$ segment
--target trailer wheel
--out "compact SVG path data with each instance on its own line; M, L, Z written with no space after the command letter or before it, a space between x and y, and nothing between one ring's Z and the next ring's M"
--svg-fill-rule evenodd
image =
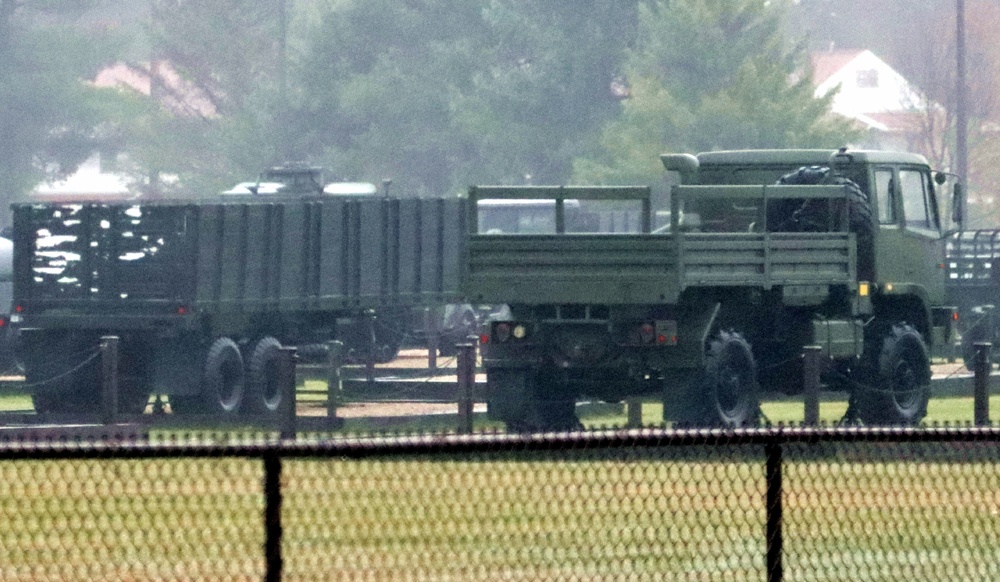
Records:
M231 414L239 411L244 399L245 384L244 363L238 346L231 338L223 337L215 340L208 350L203 373L202 388L202 399L205 412Z
M582 427L576 415L576 397L565 383L558 382L550 365L539 369L526 368L490 370L487 375L488 394L487 399L488 412L491 417L503 421L510 432L525 432L577 430Z
M877 357L872 353L863 371L862 386L857 389L854 398L855 413L866 425L915 425L925 417L930 396L930 383L931 375L929 351L919 332L908 324L895 324L889 332L883 335Z
M278 361L281 345L277 339L268 336L261 339L256 342L249 358L247 367L248 375L248 385L247 406L250 412L261 413L273 413L277 411L281 403L280 371Z
M684 408L681 414L683 423L699 426L715 426L729 428L757 425L760 415L759 388L756 376L756 364L749 344L740 333L720 332L716 339L710 341L705 367L702 373L696 376L689 388Z

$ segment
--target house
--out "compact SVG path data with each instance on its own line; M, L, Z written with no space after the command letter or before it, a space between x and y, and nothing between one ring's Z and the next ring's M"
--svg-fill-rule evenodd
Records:
M207 93L185 79L167 62L157 61L152 63L138 64L117 63L102 69L90 83L94 86L135 92L156 99L163 108L175 115L187 117L215 118L218 114L215 106ZM32 198L53 201L129 199L138 196L143 187L143 180L127 173L111 172L107 171L100 152L94 152L74 173L58 181L38 184L32 191ZM175 181L177 177L160 175L158 180L169 183Z
M868 148L922 151L926 139L924 130L928 120L928 111L940 110L940 105L931 103L899 73L869 50L829 50L812 54L813 79L816 85L814 96L822 97L837 89L832 105L833 112L856 121L859 125L869 131L865 142L857 145Z

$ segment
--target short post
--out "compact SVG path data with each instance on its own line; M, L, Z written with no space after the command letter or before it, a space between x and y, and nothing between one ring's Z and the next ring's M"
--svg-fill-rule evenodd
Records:
M473 430L473 388L475 381L476 357L475 344L468 342L458 345L457 368L458 392L458 434L471 434Z
M437 360L440 338L437 312L431 308L426 308L424 313L426 336L426 341L428 356L428 368L431 370L437 370Z
M811 345L804 347L803 360L803 383L804 405L804 424L808 426L815 426L819 424L819 392L822 350L820 346Z
M990 353L992 345L990 342L978 342L974 344L975 352L974 381L974 425L979 426L989 425L990 370L991 371Z
M117 423L118 407L118 382L119 336L103 336L100 341L102 387L101 392L101 419L103 424L109 425Z
M369 311L365 316L366 331L369 339L369 349L367 350L366 367L366 378L368 383L374 383L375 371L376 351L378 348L376 340L375 327L375 317L373 312Z
M327 343L327 418L336 418L341 398L342 382L341 369L343 364L344 346L342 342L334 340Z
M641 428L643 424L642 418L643 412L643 406L641 398L631 398L626 400L627 418L627 422L626 426L629 428Z
M295 347L283 347L278 350L277 369L277 378L281 395L279 410L280 435L281 439L295 440L296 436L296 373L297 351Z

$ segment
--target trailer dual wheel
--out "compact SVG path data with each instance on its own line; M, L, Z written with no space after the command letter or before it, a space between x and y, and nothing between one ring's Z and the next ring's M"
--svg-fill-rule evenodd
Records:
M930 396L930 384L931 376L929 351L920 333L909 324L895 324L875 342L862 373L861 385L853 396L854 413L867 425L915 425L925 417Z
M247 393L246 404L249 413L275 413L281 405L281 372L279 364L281 345L277 339L267 336L254 343L247 365Z
M211 414L235 414L241 409L244 400L245 384L244 362L238 345L229 337L219 337L210 345L203 360L200 393L194 394L171 395L170 400L173 411L180 413Z
M696 376L689 387L681 414L681 423L687 425L731 428L757 425L760 415L759 388L756 376L756 364L749 344L741 334L726 331L720 333L709 343L704 370Z

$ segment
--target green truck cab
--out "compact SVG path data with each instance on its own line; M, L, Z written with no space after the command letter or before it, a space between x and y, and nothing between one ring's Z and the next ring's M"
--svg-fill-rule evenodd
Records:
M582 395L610 401L662 393L665 418L698 425L743 426L757 423L762 390L794 393L802 389L802 349L818 345L826 363L822 377L827 388L849 393L849 416L870 424L914 424L926 415L932 350L953 343L955 310L946 303L943 268L945 227L941 218L942 174L934 174L924 158L911 153L842 150L755 150L660 156L678 183L671 187L669 208L655 208L647 187L473 187L470 191L470 224L464 290L469 301L510 305L510 318L491 322L483 336L489 412L513 429L555 429L576 427L575 403ZM478 232L476 210L481 199L546 199L554 201L553 232L525 235ZM607 212L631 214L634 230L610 233L592 226ZM596 220L567 221L566 205L574 199Z

